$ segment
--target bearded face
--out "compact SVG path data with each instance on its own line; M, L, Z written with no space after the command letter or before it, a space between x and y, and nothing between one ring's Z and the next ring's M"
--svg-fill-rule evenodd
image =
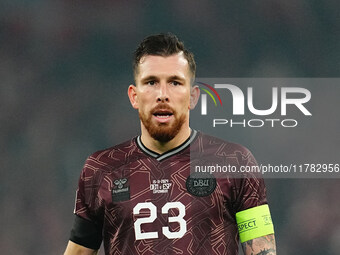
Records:
M160 104L148 113L143 112L139 110L139 115L140 119L150 135L153 139L157 140L162 143L167 142L173 139L179 132L181 128L185 121L185 115L183 114L179 115L175 110L164 104L164 105ZM167 120L165 119L173 118L172 122L166 121L162 121L162 119Z
M135 77L136 82L136 86L132 85L129 86L128 94L132 106L139 111L139 116L141 121L142 135L147 133L146 137L150 137L162 143L166 143L179 137L185 138L189 132L189 112L192 106L191 98L194 98L193 102L197 102L199 91L198 87L192 88L191 83L192 74L189 69L188 62L183 55L183 52L165 57L161 56L147 55L140 61L137 73Z

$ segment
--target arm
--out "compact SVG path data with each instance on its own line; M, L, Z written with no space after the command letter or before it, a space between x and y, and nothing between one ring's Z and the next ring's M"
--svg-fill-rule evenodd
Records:
M65 251L64 255L96 255L98 254L98 250L93 250L77 244L71 241L69 241Z
M102 241L102 215L96 215L96 210L100 207L95 202L97 198L98 190L93 184L96 177L94 175L95 171L91 170L92 168L90 164L91 160L87 159L79 179L76 195L74 212L75 216L74 221L69 240L64 255L97 255Z
M275 238L274 234L271 234L264 236L253 239L250 240L242 243L242 245L243 251L245 255L276 255L276 249Z
M235 201L236 220L238 227L242 247L244 255L276 255L276 248L274 230L270 212L266 197L266 190L264 180L262 175L258 173L254 173L250 172L245 174L239 179L234 179L235 191L236 196ZM256 160L249 150L241 147L238 158L240 165L251 166L258 166Z

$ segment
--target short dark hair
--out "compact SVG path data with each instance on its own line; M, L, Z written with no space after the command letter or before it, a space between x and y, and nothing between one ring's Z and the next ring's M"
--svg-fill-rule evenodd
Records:
M183 51L185 57L188 62L190 71L192 74L192 79L193 81L195 76L196 70L196 65L193 53L188 50L184 47L184 43L177 38L177 36L171 33L163 33L149 36L144 39L139 45L137 49L136 49L134 53L133 64L133 71L135 78L138 73L138 67L140 63L141 58L147 55L151 55L162 56L166 57Z

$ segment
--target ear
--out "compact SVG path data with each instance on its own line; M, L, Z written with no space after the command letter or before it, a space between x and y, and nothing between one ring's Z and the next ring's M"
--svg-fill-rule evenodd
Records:
M129 87L127 93L128 91L128 96L131 104L134 109L138 109L138 105L137 90L136 86L135 86L131 84Z
M198 101L200 95L200 91L198 86L196 85L195 85L191 88L190 101L190 105L189 109L191 110L194 109Z

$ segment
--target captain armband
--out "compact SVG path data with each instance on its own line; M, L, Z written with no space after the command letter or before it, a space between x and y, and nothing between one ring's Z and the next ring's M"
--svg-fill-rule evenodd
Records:
M274 229L271 217L269 208L267 204L263 205L244 210L236 213L236 219L241 243L245 242L249 240L270 234L274 234Z

